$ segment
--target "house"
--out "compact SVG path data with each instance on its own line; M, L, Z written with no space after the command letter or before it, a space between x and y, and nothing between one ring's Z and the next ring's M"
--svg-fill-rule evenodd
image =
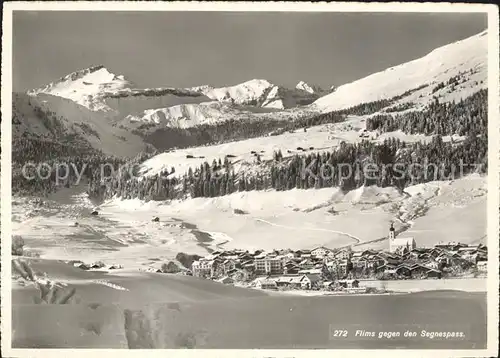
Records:
M289 252L288 252L284 254L283 253L283 257L284 259L288 259L290 260L296 258L298 256L295 252L291 251Z
M485 272L487 272L487 265L488 261L481 261L477 262L477 267L478 271Z
M340 260L346 260L351 258L352 252L350 248L345 248L340 250L334 254L335 259Z
M300 268L300 267L292 262L290 262L284 265L283 273L286 274L296 274L299 272Z
M410 277L412 274L412 270L406 265L402 264L395 269L395 273L400 276Z
M213 276L215 267L214 262L214 260L211 260L201 259L192 263L192 270L193 276L200 277L209 277Z
M314 268L314 264L313 260L309 259L302 259L298 264L298 266L302 269L309 269Z
M327 281L323 282L323 288L329 290L330 290L335 286L335 282L333 281Z
M320 246L322 247L313 248L315 249L311 250L311 255L317 257L324 257L333 252L333 250Z
M294 275L290 275L288 276L282 276L275 279L275 281L278 287L301 288L301 281L304 277L304 275L298 275L300 276Z
M309 289L314 288L319 286L320 280L321 280L319 275L317 274L305 274L302 278L300 282L303 289Z
M313 268L311 269L307 269L299 270L298 273L301 274L311 274L320 275L322 271L322 269Z
M278 287L276 281L271 279L265 278L258 278L253 282L255 283L255 287L261 289L269 289L276 290Z
M227 259L223 261L221 267L222 265L222 271L224 275L227 275L229 271L233 270L239 266L239 261L232 259Z
M353 252L351 258L352 261L357 261L361 258L363 257L363 252L359 252L359 251L357 252Z
M441 242L442 243L435 244L434 247L437 248L446 250L451 251L457 251L459 248L467 246L467 245L461 243L455 242L449 242L445 243Z
M440 271L436 269L429 268L427 272L426 271L426 276L429 277L434 278L438 278L440 279L442 275L441 271Z
M338 283L340 287L349 288L359 288L359 280L353 279L355 280L339 280Z
M260 274L272 275L283 274L283 261L278 258L267 257L262 259L256 259L254 263L255 267L255 273L259 275Z
M229 276L235 281L248 281L251 275L251 272L248 270L244 268L240 269L237 268L229 272Z
M440 264L436 261L434 260L430 260L422 263L422 265L429 268L438 269L439 265Z
M310 250L302 249L301 250L297 250L295 253L297 258L298 257L309 257L311 256L311 252Z

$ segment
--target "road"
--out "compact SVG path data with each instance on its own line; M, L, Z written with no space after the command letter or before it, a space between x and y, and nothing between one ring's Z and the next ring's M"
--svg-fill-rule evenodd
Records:
M297 230L318 231L329 232L344 235L350 238L357 244L361 242L361 240L357 237L351 234L345 232L327 229L317 228L294 227L273 223L263 219L256 218L255 220L261 222L274 226L283 228L288 229Z

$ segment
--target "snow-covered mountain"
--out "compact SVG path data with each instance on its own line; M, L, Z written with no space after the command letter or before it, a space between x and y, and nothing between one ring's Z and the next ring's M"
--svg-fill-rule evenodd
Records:
M186 103L198 103L211 100L199 92L190 90L165 87L163 88L151 88L141 89L135 88L134 84L126 79L123 75L115 75L102 65L98 65L74 72L57 80L43 87L29 91L28 94L33 96L39 94L48 94L69 99L93 111L115 112L124 113L115 102L118 100L129 99L143 100L146 98L159 98L168 97L170 101L168 105L174 105Z
M307 83L303 81L299 81L301 82L298 82L295 88L299 90L302 90L312 94L314 93L316 94L320 94L320 95L325 93L325 89L324 91L321 87L314 85L310 85Z
M213 124L232 119L288 119L325 113L383 99L388 100L387 108L404 104L404 108L420 109L436 97L441 101L460 100L487 86L487 39L486 31L469 38L438 48L421 58L396 66L344 85L324 90L301 81L293 88L287 88L263 79L255 79L228 87L215 87L207 85L188 88L138 88L123 76L114 74L102 65L74 72L44 87L30 91L30 97L49 95L64 98L78 105L71 107L65 102L51 100L46 104L52 112L59 113L62 105L66 117L81 117L81 106L87 110L84 115L93 118L89 121L110 120L110 124L126 130L140 129L143 124L151 124L151 128L176 127L186 128L204 124Z
M347 108L363 103L392 98L410 92L414 92L401 99L402 101L426 104L434 96L442 97L440 101L451 101L466 97L482 88L487 88L487 51L488 45L487 32L485 31L466 39L438 48L421 58L390 68L336 88L332 93L320 98L311 105L311 109L326 112ZM460 76L458 83L447 84L442 88L434 91L435 86L442 82L446 82L456 76Z
M273 84L266 80L251 80L238 85L227 87L215 88L207 85L190 88L186 90L198 92L209 98L208 102L198 103L185 103L171 106L159 107L152 107L138 113L131 114L125 117L121 124L128 127L134 127L134 124L151 123L162 126L185 127L190 127L202 124L212 124L230 119L237 119L267 116L274 118L281 118L290 114L288 110L302 107L310 104L320 96L316 93L311 93L301 89L290 89Z
M291 89L275 84L263 79L254 79L240 84L227 87L221 87L217 88L207 85L190 88L191 90L198 91L204 94L211 99L217 101L243 105L250 105L267 108L275 108L282 109L291 108L312 103L316 99L320 97L313 91L309 91L303 88L299 88Z

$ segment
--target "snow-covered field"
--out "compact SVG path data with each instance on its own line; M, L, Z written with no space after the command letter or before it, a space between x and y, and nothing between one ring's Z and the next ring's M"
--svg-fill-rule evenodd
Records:
M452 182L433 182L409 187L404 194L392 188L363 187L344 195L336 187L317 190L265 191L243 192L216 198L200 198L168 202L113 199L99 206L99 216L89 216L93 204L82 193L60 193L38 209L25 199L15 198L13 204L13 232L24 237L28 249L39 251L43 258L62 259L84 259L90 261L102 260L107 264L121 264L126 269L156 267L173 258L179 252L207 254L206 248L235 248L252 250L261 249L269 250L283 248L312 248L322 245L333 248L351 245L360 250L368 248L387 249L388 243L384 238L391 223L410 225L409 229L399 235L414 237L418 246L430 246L441 241L458 241L466 243L486 242L486 177L474 175ZM151 222L154 216L159 216L160 222ZM61 201L66 194L71 200Z
M284 158L292 156L296 154L313 153L332 150L338 147L342 142L351 143L361 142L364 138L359 137L359 130L365 128L365 118L353 116L341 123L316 126L309 128L306 132L299 130L275 136L266 136L215 145L195 147L170 151L157 155L143 163L141 170L145 175L155 175L165 169L175 168L175 175L181 175L187 172L190 166L193 170L205 162L212 163L213 159L224 161L225 156L235 156L229 158L236 172L243 168L247 170L256 164L256 157L252 152L257 152L263 161L272 159L275 151L281 150ZM411 135L396 131L381 134L374 142L381 143L388 138L397 138L408 143L420 141L424 142L429 141L430 137L423 135ZM187 159L188 154L194 158ZM297 148L302 147L305 152ZM445 141L450 139L444 137Z

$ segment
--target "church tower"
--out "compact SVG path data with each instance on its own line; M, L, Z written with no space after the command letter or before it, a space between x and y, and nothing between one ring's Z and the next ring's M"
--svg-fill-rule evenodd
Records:
M389 230L389 251L392 252L393 252L393 245L395 237L395 230L393 226L393 223L391 223L391 226Z
M393 226L393 223L391 223L391 226L389 230L389 240L392 241L395 239L395 230Z

